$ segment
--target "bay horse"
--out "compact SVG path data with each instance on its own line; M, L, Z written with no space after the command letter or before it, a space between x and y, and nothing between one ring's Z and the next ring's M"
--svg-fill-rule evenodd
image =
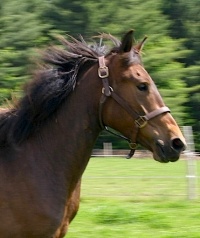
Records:
M186 144L183 136L168 107L166 107L153 81L143 66L140 55L145 39L141 43L134 45L133 40L133 31L131 30L123 36L121 41L109 34L102 34L101 37L114 42L114 47L110 50L104 46L97 45L92 46L87 44L82 37L78 39L71 37L69 39L61 38L62 47L49 47L42 56L43 67L36 71L32 79L25 87L24 94L15 106L9 109L0 110L0 237L7 238L63 238L67 230L69 224L77 212L79 204L81 177L87 165L96 140L100 132L106 128L112 128L122 134L130 143L132 147L132 155L137 142L152 152L154 159L164 163L177 161Z

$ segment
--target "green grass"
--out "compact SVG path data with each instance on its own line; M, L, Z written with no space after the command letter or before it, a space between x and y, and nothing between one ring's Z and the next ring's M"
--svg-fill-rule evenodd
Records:
M200 238L200 200L197 199L192 201L187 199L187 180L185 176L187 169L186 161L180 161L175 163L163 164L157 163L150 159L136 159L128 160L116 158L92 158L84 174L82 184L81 206L78 214L70 226L69 232L66 237L73 238L108 238L112 237L117 238L147 238L151 237L158 238ZM197 171L199 171L200 163L198 160L197 165Z

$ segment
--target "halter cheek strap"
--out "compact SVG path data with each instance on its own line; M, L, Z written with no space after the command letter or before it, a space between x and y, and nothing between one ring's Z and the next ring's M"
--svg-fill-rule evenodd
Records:
M131 150L127 158L131 158L133 155L137 146L136 140L138 132L139 129L145 127L149 120L150 120L161 114L168 112L170 112L169 108L165 106L154 110L142 116L140 115L134 110L132 108L126 101L117 94L115 93L113 89L109 84L108 78L109 74L109 72L108 68L105 64L104 56L100 57L99 58L99 62L98 75L102 80L103 87L102 90L102 95L100 100L99 109L99 121L102 129L104 129L109 132L128 141L131 148ZM112 97L119 105L127 111L130 116L134 119L136 128L135 138L135 142L133 142L128 138L124 136L111 131L107 126L105 126L102 120L102 112L103 106L105 102L108 97Z

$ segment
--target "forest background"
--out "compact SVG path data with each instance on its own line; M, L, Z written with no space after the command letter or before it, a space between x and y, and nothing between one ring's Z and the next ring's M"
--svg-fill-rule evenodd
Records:
M32 60L37 56L37 49L42 49L55 42L54 35L59 34L65 35L69 34L75 37L82 35L86 40L97 34L102 32L109 33L119 38L130 29L135 29L135 37L136 41L140 40L146 35L149 37L144 49L143 60L145 67L148 71L157 85L165 101L166 105L170 107L173 115L181 126L190 125L193 127L196 151L200 151L200 0L148 0L144 1L136 0L117 0L113 1L101 0L97 1L91 0L75 0L71 1L63 0L33 0L29 1L25 0L0 0L0 105L5 105L10 98L20 96L22 91L22 85L31 78L31 72L33 67ZM102 133L95 147L102 147L102 141L110 141L114 142L114 148L121 148L125 146L121 140L117 140L111 135Z

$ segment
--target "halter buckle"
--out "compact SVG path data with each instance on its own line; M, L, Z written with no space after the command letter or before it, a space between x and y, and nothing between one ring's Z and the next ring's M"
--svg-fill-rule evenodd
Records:
M135 120L136 125L140 128L142 128L146 126L147 122L147 118L144 116L140 116L139 118Z
M106 66L102 66L98 68L98 76L101 78L107 78L109 75L108 67Z

